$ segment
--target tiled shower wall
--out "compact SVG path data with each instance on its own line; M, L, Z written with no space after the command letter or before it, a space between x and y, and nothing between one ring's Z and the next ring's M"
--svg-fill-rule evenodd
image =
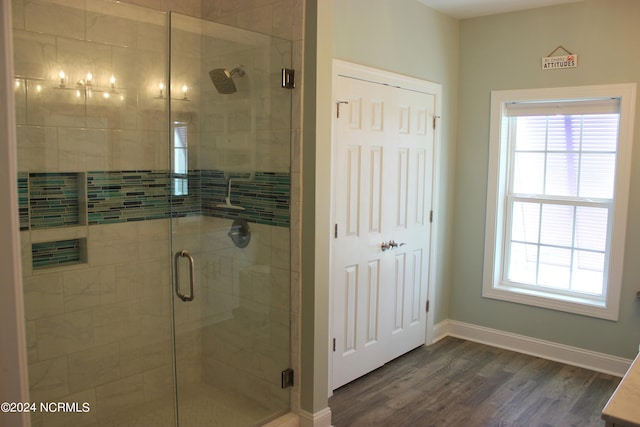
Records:
M100 191L94 188L99 178L153 179L159 187L169 188L165 101L155 96L166 69L166 16L110 3L69 0L53 2L13 0L14 26L20 205L31 393L32 400L91 401L92 413L71 419L74 425L88 425L130 409L134 411L172 394L171 347L170 273L168 264L170 215L166 212L166 192L147 207L151 194L124 194L122 205L99 208ZM253 183L234 183L233 203L243 203L252 214L255 250L245 253L234 252L225 236L231 222L211 205L223 194L224 180L205 147L197 145L203 127L194 131L196 153L204 154L192 162L190 193L178 211L178 222L192 229L177 240L198 251L205 247L216 252L200 275L227 279L229 301L203 297L196 315L184 314L188 320L201 322L207 313L225 317L231 307L238 307L238 293L244 293L245 301L265 301L265 291L253 285L248 292L242 284L263 282L265 274L278 285L269 294L279 308L291 291L297 301L297 262L292 263L293 288L289 289L289 218L276 212L287 210L277 189L273 202L276 207L251 206ZM255 164L266 172L255 174L255 181L270 180L270 187L287 186L291 175L296 189L297 163L293 163L293 174L283 173L283 154L274 155L265 144ZM203 375L202 330L180 335L194 381ZM52 191L55 186L61 187L60 206L69 216L35 219L42 204L35 190ZM256 137L288 148L291 137L299 154L299 125L292 131L257 132ZM286 329L273 330L273 334L288 335L290 318L297 325L297 304L290 311L282 306L279 314ZM69 420L36 415L34 425L68 425ZM56 252L50 242L64 242L54 262L33 260ZM86 72L92 72L92 88L77 88L76 82L86 78ZM206 238L200 234L204 222L215 231ZM228 270L228 266L245 266L256 263L265 267ZM292 221L299 223L295 212L300 200L292 200ZM66 84L61 88L58 74L64 67ZM287 11L291 17L300 9L297 5ZM45 211L53 206L54 197L44 204ZM42 176L56 181L41 183ZM112 91L110 76L117 80ZM276 390L273 399L283 399ZM213 241L225 241L216 248ZM215 290L203 289L206 296ZM211 373L220 367L209 366Z
M165 101L155 99L147 88L149 81L163 81L166 67L166 19L163 13L146 13L138 20L139 10L108 3L73 1L13 1L15 83L21 231L30 390L33 401L77 401L91 403L89 414L33 414L32 426L92 425L171 396L173 391L172 364L168 219L126 223L89 225L87 188L92 176L89 171L168 171L168 160ZM92 74L91 85L86 85L88 72ZM112 89L110 77L116 78Z

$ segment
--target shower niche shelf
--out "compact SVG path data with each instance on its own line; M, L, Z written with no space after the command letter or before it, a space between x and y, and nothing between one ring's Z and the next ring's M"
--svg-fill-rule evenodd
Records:
M27 186L28 202L28 222L30 230L39 230L82 225L86 225L86 173L68 172L43 172L41 173L29 173Z
M31 247L32 263L33 270L41 270L69 266L74 266L80 264L86 264L87 260L87 247L85 238L76 238L74 239L57 240L44 242L32 243Z

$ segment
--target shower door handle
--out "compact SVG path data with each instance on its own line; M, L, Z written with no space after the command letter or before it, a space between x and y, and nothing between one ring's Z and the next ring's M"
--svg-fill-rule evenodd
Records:
M194 264L194 260L190 253L186 250L182 250L177 252L174 256L174 283L176 295L183 301L186 302L193 301L194 297L194 271L195 269ZM186 257L189 261L189 295L184 294L180 291L179 260L182 257Z

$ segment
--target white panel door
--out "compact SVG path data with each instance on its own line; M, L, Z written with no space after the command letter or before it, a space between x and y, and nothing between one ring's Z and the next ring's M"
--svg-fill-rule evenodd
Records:
M432 188L433 130L430 124L434 110L434 96L347 77L339 77L335 81L339 115L336 119L333 169L335 177L334 200L335 235L333 242L333 389L337 388L375 369L390 360L424 343L426 335L426 304L430 233L429 214Z
M337 83L346 103L339 105L340 117L337 121L338 144L334 159L334 168L336 175L335 198L336 202L335 217L338 237L335 241L333 270L334 290L334 357L338 363L333 364L334 384L341 385L386 363L384 343L380 341L381 311L380 291L383 279L382 262L385 254L380 251L384 202L383 196L387 182L383 176L386 152L385 147L385 110L391 107L391 98L383 86L375 85L369 89L369 84L342 78Z
M430 233L431 229L430 214L432 197L434 137L433 122L435 100L433 95L396 88L389 88L394 93L386 146L390 152L391 168L385 175L393 187L385 196L385 210L386 238L394 240L398 246L385 252L385 266L392 269L393 285L385 288L391 292L387 298L393 302L393 323L386 339L387 362L425 343L427 318L426 307L429 267ZM386 261L393 256L393 263Z

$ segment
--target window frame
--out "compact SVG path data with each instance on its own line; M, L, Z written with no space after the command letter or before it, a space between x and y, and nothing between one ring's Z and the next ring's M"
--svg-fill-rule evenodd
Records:
M172 132L171 138L172 142L171 161L171 187L173 196L189 196L189 191L188 187L189 149L188 142L189 126L188 122L174 121L171 128ZM179 165L178 157L184 158L184 165ZM181 166L184 166L185 170L183 171ZM179 140L184 144L179 144Z
M630 183L633 136L636 83L607 85L491 91L490 143L485 238L483 282L482 297L518 303L611 320L618 320L619 305L622 281L624 251ZM505 114L507 104L515 102L559 102L571 100L588 100L614 98L620 101L620 113L614 191L613 218L610 222L610 246L608 254L608 264L604 266L608 277L605 298L601 301L570 295L547 292L544 288L518 287L501 280L506 247L507 205L506 196L510 157L508 130L508 119Z

